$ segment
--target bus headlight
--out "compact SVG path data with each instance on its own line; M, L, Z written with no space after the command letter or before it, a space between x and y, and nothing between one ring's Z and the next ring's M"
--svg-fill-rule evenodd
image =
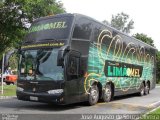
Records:
M56 90L52 90L46 91L50 94L58 94L63 92L63 89L54 89Z
M22 91L20 92L24 91L24 89L20 87L17 87L17 91Z

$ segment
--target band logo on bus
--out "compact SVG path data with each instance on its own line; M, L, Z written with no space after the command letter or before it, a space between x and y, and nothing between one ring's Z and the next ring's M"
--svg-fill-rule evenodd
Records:
M141 77L142 75L143 67L139 65L125 63L123 62L118 62L106 60L105 62L105 66L104 70L106 78L107 77L134 77L138 78L136 77Z
M67 28L67 25L65 21L58 21L60 22L56 22L43 24L32 26L29 28L28 33L36 32L44 30L55 29L62 29Z

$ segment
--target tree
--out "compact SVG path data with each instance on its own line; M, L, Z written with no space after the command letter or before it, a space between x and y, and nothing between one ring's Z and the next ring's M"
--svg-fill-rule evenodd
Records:
M156 55L157 64L156 75L157 79L156 83L160 83L160 51L158 51Z
M106 24L104 25L109 25L110 27L110 23L106 20L103 20L102 23Z
M4 52L7 47L15 46L16 48L18 45L18 44L22 39L28 26L27 25L37 18L44 16L57 14L60 13L64 13L65 11L64 7L63 9L63 4L60 2L56 2L56 0L15 0L4 0L4 2L0 2L0 43L0 56Z
M116 28L116 29L128 34L130 33L130 30L134 28L133 25L134 25L134 21L132 20L129 21L129 15L126 14L122 12L122 13L119 14L119 12L116 16L112 15L111 24L112 27Z
M154 43L152 42L154 42L151 37L149 37L146 35L142 33L137 33L132 36L134 37L152 46L154 46Z

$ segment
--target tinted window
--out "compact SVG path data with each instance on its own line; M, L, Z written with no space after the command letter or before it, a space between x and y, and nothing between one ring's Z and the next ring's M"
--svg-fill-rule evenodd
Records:
M80 39L88 39L86 40L90 39L91 32L92 28L91 29L92 25L91 22L89 20L82 18L80 18L76 20L76 22L73 34L73 38Z
M105 29L104 27L98 24L95 24L94 28L93 41L96 42L97 42L99 36L101 32L101 31Z

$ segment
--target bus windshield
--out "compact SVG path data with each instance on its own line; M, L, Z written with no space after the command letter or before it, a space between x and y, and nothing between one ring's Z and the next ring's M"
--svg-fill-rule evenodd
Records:
M26 42L36 42L34 41L41 42L41 41L46 42L43 40L67 40L65 39L69 38L69 34L71 30L71 28L73 17L71 16L68 16L64 17L56 17L48 18L33 22L27 33L27 34L24 40Z
M49 48L51 49L46 49L28 50L22 51L22 53L20 57L20 62L19 71L20 80L63 80L63 68L61 66L57 66L57 59L58 49L57 49Z

